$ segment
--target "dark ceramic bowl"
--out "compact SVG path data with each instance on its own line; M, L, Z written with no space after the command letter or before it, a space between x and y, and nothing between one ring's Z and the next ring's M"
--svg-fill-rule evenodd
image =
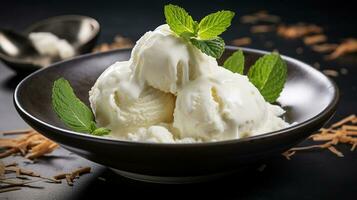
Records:
M70 81L79 98L88 105L88 92L99 76L106 68L116 61L129 60L131 50L127 49L83 56L67 61L55 64L50 67L40 70L27 77L17 86L14 96L15 106L21 116L28 124L41 133L60 144L65 148L92 161L108 166L120 174L134 178L148 181L173 182L195 181L214 177L243 168L249 165L280 154L293 146L323 126L334 114L339 97L337 88L331 80L317 70L302 62L285 56L282 58L288 63L288 78L284 89L278 101L287 111L286 118L289 122L298 122L294 126L281 130L247 138L216 142L189 144L160 144L123 141L94 136L69 130L58 118L52 109L51 102L51 88L54 81L60 77L64 77ZM257 58L268 52L242 48L245 54L247 67L251 65ZM228 47L222 59L223 60L238 48Z
M63 16L58 16L49 18L38 22L31 25L24 31L22 35L26 37L32 32L48 32L52 33L62 39L65 39L74 47L76 55L88 53L93 49L96 43L100 30L100 26L98 22L94 19L90 17L86 16L74 15L65 15ZM0 59L4 61L8 66L19 73L27 73L32 72L40 68L44 67L43 64L36 64L32 61L28 60L26 56L32 56L27 54L15 57L5 51L2 51L0 47ZM58 59L54 59L51 63L59 61ZM20 45L16 45L20 48L23 47Z

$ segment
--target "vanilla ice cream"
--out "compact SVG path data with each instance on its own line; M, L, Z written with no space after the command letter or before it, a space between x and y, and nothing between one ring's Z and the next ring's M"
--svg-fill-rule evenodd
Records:
M286 127L288 124L278 117L285 112L280 107L271 105L266 102L256 87L249 81L247 77L230 71L224 68L218 67L215 74L200 77L186 85L184 89L178 93L176 101L176 107L174 113L174 121L173 126L179 129L182 137L188 137L199 138L204 141L217 140L223 140L248 136L258 134L263 130L268 132Z
M143 37L139 39L133 50L129 61L118 62L109 67L99 78L91 90L89 99L98 125L111 129L110 137L127 140L135 141L169 143L185 143L214 141L234 139L255 135L277 130L289 126L280 116L285 112L278 106L267 103L256 87L250 82L246 76L234 73L219 66L213 57L208 56L173 33L167 25L161 25L156 30L147 32Z
M172 94L163 92L147 85L141 90L138 96L132 97L130 90L125 88L125 84L129 84L132 72L129 61L118 62L109 67L98 79L90 92L90 99L91 107L95 114L97 123L102 127L106 127L112 130L111 135L121 138L125 138L129 132L134 131L142 127L148 127L163 122L169 123L173 121L173 113L175 98Z
M216 61L214 58L202 53L195 47L186 43L182 38L178 37L171 32L168 25L162 25L152 32L148 32L139 40L134 48L132 55L133 67L137 81L142 82L147 82L148 85L165 92L169 92L175 94L187 83L204 74L213 72L217 65Z
M59 57L62 59L64 59L72 57L75 55L75 51L73 47L69 44L67 40L58 38L57 36L51 33L47 32L34 32L29 34L29 37L37 51L41 54L43 55L47 55L53 57Z

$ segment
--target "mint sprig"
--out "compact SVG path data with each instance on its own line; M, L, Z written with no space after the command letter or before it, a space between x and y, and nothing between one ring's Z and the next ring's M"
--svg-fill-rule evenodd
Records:
M235 14L234 12L230 11L226 11L222 10L224 11L219 11L215 13L210 14L204 17L200 22L198 26L198 35L200 39L208 40L209 39L213 39L225 31L231 24L231 22Z
M168 5L164 7L164 12L167 24L171 25L170 26L170 29L178 35L182 34L184 32L195 32L195 26L197 26L190 15L182 8L178 6L174 5Z
M272 53L263 56L256 61L254 65L250 67L247 75L249 79L253 84L260 92L266 101L272 103L276 101L283 89L286 81L287 73L287 67L285 62L278 53ZM224 67L230 70L235 73L243 74L244 68L244 56L242 51L238 50L229 57L224 63Z
M286 81L287 73L287 69L286 64L283 60L278 53L272 53L262 57L257 60L253 66L249 69L248 73L248 77L251 82L256 86L265 99L267 101L271 103L276 101L283 89L284 85Z
M175 5L170 4L165 6L164 11L166 22L170 27L171 30L179 36L183 38L199 49L204 53L215 58L219 58L224 51L224 40L218 36L225 31L229 27L234 16L234 12L228 11L220 11L206 16L198 23L189 15L187 11L180 7Z
M199 40L195 38L192 38L190 39L191 43L201 50L201 51L207 55L211 56L215 58L220 58L223 53L225 44L223 39L219 37L216 37L216 38L209 40Z
M223 66L231 71L235 73L243 74L244 70L244 61L245 63L243 52L242 50L238 50L232 54L224 63Z
M105 128L97 128L94 120L94 116L90 109L76 96L70 84L65 78L60 78L54 82L52 90L52 105L54 110L63 123L74 131L81 132L89 133L102 136L103 135L109 134L110 130Z

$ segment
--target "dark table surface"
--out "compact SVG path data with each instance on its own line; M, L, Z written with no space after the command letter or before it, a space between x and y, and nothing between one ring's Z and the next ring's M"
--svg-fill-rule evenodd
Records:
M58 150L41 160L35 166L21 161L22 165L49 175L62 171L66 171L81 166L89 166L93 167L93 173L81 177L72 188L64 183L60 185L44 183L39 183L42 189L25 188L21 190L0 194L0 199L86 199L96 196L110 195L119 199L128 198L148 198L153 197L161 199L202 198L251 199L355 199L355 188L357 184L357 152L350 152L348 146L341 145L337 147L344 153L345 157L339 158L327 151L315 151L299 153L289 161L280 156L265 162L266 168L261 172L254 169L243 174L236 174L213 182L185 185L165 185L142 183L117 176L103 166L91 162L77 156L63 149ZM208 13L221 9L229 9L235 11L237 16L229 30L223 36L227 43L235 38L248 36L252 38L253 42L249 47L271 51L276 49L283 54L294 57L310 64L319 63L321 69L333 69L340 72L342 68L347 69L347 74L332 78L337 83L341 93L341 99L334 121L356 112L357 90L357 54L347 56L334 61L325 61L322 55L311 51L309 47L305 47L301 40L287 40L277 37L275 33L256 34L252 35L249 31L250 26L239 23L238 17L243 15L261 10L266 10L281 17L283 22L287 24L302 22L318 24L324 28L330 42L339 42L344 38L357 37L357 29L355 21L357 15L352 6L345 3L341 5L337 2L329 3L322 1L225 1L221 0L199 1L179 1L173 2L186 8L195 18L199 18ZM112 38L118 33L136 40L145 32L153 29L164 22L162 8L168 2L158 1L145 1L132 0L128 1L24 1L1 2L0 13L0 27L14 29L20 31L32 23L47 17L65 14L80 14L94 17L101 23L102 31L98 42L111 42ZM12 101L12 94L17 84L23 77L16 74L0 62L0 130L23 128L28 127L15 111ZM13 160L22 160L18 157L4 159L7 163ZM304 49L300 55L296 51L300 46ZM305 141L300 145L308 145L310 141ZM274 44L267 48L267 41Z

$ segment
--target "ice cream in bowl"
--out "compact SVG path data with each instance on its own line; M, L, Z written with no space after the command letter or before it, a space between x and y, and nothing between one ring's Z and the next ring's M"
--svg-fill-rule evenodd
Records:
M290 126L281 117L285 111L280 106L271 104L266 101L259 91L249 80L247 76L235 73L218 65L216 59L203 53L197 48L189 44L175 35L167 24L145 34L137 43L133 50L129 61L116 62L103 72L89 92L89 101L98 125L110 129L109 137L133 141L173 143L192 142L206 142L240 138L278 130Z
M60 144L65 148L93 161L106 165L120 174L137 179L159 182L180 182L200 180L232 172L271 156L278 155L305 138L324 124L334 113L338 99L338 91L334 84L324 75L306 64L291 58L274 53L225 46L219 35L229 27L235 13L228 11L220 11L204 17L199 23L193 20L185 10L177 6L169 5L165 7L166 24L144 34L137 42L134 48L83 56L59 63L30 75L18 85L14 95L15 105L20 114L32 127Z

